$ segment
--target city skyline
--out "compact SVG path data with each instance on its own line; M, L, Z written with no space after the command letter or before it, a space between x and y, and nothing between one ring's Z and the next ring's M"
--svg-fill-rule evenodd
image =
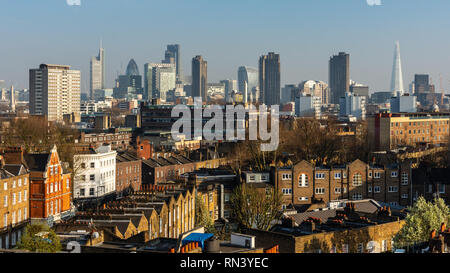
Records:
M337 1L284 1L283 5L262 1L244 1L242 9L238 9L237 1L222 3L210 3L203 1L188 3L174 1L183 13L177 12L173 19L163 24L158 23L170 7L153 1L143 3L129 2L126 7L120 5L122 1L108 1L84 2L79 6L69 6L62 1L40 1L36 3L25 3L17 0L6 7L4 17L12 23L0 28L4 40L11 42L0 45L0 52L8 52L2 58L7 65L0 65L0 78L6 81L5 86L14 85L19 89L28 87L27 70L42 63L57 63L70 65L74 68L82 71L81 92L89 93L89 58L98 48L98 39L103 38L104 48L108 51L107 62L106 87L111 88L117 75L122 73L129 59L134 58L142 71L144 63L151 62L156 63L163 59L166 46L170 44L179 44L183 48L182 69L187 77L191 73L190 60L197 55L202 55L209 63L210 82L217 82L227 78L236 79L236 69L241 66L257 67L259 56L272 51L280 54L281 64L281 85L299 83L305 80L328 80L327 62L330 56L341 51L349 52L352 60L350 69L351 79L370 86L370 91L389 91L392 63L392 44L398 40L402 45L402 60L404 84L408 85L414 78L414 74L430 74L434 84L439 85L439 74L442 74L444 90L449 89L450 71L445 68L450 58L446 53L447 38L435 34L445 30L449 23L441 20L450 3L435 2L431 5L417 1L384 1L382 6L370 6L364 1L350 1L335 3ZM97 8L103 8L106 14L121 8L125 11L132 10L135 18L134 29L130 30L135 39L132 43L118 39L119 33L131 24L112 22L113 17L96 13ZM202 5L209 11L205 16L206 24L188 14ZM151 7L156 23L150 28L142 27L147 7ZM51 16L61 17L71 24L63 26L55 26L51 31L44 28L49 26ZM416 22L415 18L423 8L428 8L434 15L425 22ZM309 20L312 15L301 10L320 10L325 20ZM338 15L351 8L352 12L346 17L331 25ZM35 34L24 31L33 24L42 28ZM261 39L260 34L264 29L272 33L271 39ZM273 12L274 21L261 21L269 12ZM431 44L425 39L417 39L417 36L436 37ZM205 35L184 29L204 29ZM228 40L218 34L225 32L233 34ZM227 58L223 58L223 51L229 51ZM14 14L20 14L20 18L13 18ZM73 37L68 36L69 31L73 31ZM243 18L244 10L248 16ZM240 25L247 28L235 28ZM91 28L86 28L87 21ZM256 27L261 23L263 27Z

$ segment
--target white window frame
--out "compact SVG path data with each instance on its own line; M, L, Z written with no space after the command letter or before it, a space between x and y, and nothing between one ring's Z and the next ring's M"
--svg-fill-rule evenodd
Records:
M325 194L325 188L315 188L315 194L321 195Z
M317 173L315 175L316 180L317 179L325 179L325 173L321 172Z
M299 187L308 187L309 183L308 175L303 173L302 173L299 178Z
M408 185L409 181L409 177L408 173L402 173L401 178L401 185Z

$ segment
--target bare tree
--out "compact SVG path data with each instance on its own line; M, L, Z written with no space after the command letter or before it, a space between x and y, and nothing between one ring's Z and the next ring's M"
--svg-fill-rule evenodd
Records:
M251 228L255 225L258 229L265 230L269 230L274 222L275 221L281 219L281 211L282 197L280 192L275 189L259 190L248 184L242 184L235 188L230 199L233 209L233 217L242 228Z

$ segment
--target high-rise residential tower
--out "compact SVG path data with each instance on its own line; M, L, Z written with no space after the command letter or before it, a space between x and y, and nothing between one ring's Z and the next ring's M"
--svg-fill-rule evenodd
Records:
M331 57L329 63L329 75L330 99L330 103L335 104L340 104L340 98L345 96L345 92L349 92L350 76L350 55L344 52L340 52L339 54Z
M402 96L404 93L404 89L402 71L401 61L400 50L399 42L397 41L395 45L394 60L392 73L391 84L391 89L390 91L396 96Z
M30 89L29 100L30 114L41 115L46 115L49 121L63 121L63 114L80 114L80 86L81 74L79 70L71 70L69 65L41 64L39 68L35 69L30 69L29 74L29 91Z
M197 56L192 59L192 96L195 97L201 97L203 102L207 102L207 91L208 87L207 74L207 61L206 61L201 57L203 56Z
M238 87L239 92L243 93L244 91L244 82L247 82L248 88L248 93L252 92L257 88L258 84L258 79L259 75L258 74L258 70L255 68L247 66L242 66L238 68Z
M260 98L260 102L261 102L269 106L272 105L279 105L280 103L281 90L280 77L280 55L273 52L268 52L270 54L261 56L259 60L259 76Z
M177 82L184 82L182 69L180 45L178 44L175 44L171 45L167 45L167 48L165 52L165 58L162 63L169 64L171 63L176 65L176 78Z
M105 89L105 61L104 48L100 47L98 56L91 57L90 64L90 99L94 99L94 91L100 89Z

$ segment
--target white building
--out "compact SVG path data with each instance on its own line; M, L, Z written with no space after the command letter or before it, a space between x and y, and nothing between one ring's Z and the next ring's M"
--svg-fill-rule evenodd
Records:
M349 92L346 92L344 97L340 97L340 112L339 116L342 117L346 117L353 116L360 120L364 120L366 116L366 98L365 96L361 96L355 95Z
M413 113L417 112L417 97L415 96L403 95L405 96L400 96L392 97L390 101L390 112L393 113L403 113L407 112L409 113Z
M301 93L300 96L296 97L295 100L295 113L297 117L311 117L320 118L321 106L321 98L319 97L308 95L310 94Z
M75 172L74 185L74 199L83 198L96 198L111 194L116 190L115 184L116 178L116 156L117 152L111 150L111 145L104 145L95 150L91 150L90 153L74 155L74 168Z
M49 121L62 121L64 114L80 114L80 86L81 74L79 70L70 70L70 66L62 65L41 64L38 69L29 69L30 78L29 87L30 85L29 103L30 113L36 115L46 115Z
M93 114L98 111L98 107L97 103L93 102L94 101L89 101L87 102L82 102L80 106L80 113L83 114Z

